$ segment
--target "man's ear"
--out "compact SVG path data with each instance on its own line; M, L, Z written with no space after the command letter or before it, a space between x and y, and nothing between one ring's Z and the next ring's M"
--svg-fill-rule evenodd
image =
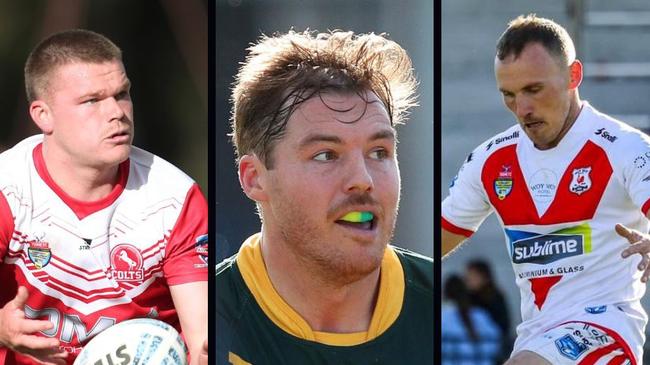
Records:
M583 78L583 67L580 61L576 59L569 67L570 77L569 84L569 88L572 89L579 87Z
M52 134L53 129L53 122L52 113L50 108L45 101L41 100L36 100L30 103L29 112L32 119L41 131L46 135Z
M245 194L251 199L259 203L267 200L268 196L265 183L267 170L262 162L255 154L241 156L239 163L238 172L240 184Z

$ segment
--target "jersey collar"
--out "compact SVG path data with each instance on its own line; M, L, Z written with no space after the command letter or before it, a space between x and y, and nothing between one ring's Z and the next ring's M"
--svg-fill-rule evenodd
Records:
M368 330L364 332L350 333L333 333L313 331L305 320L292 308L287 304L274 288L266 270L262 255L260 243L260 234L258 233L248 238L241 247L237 256L237 263L246 285L253 295L256 301L268 318L284 331L294 336L307 340L335 346L353 346L373 340L386 331L397 319L401 310L404 298L405 286L404 273L399 259L390 245L386 248L382 261L380 272L380 286L377 301Z
M118 172L118 181L111 192L104 198L94 201L87 202L76 199L68 195L61 187L57 185L51 177L47 169L42 152L42 143L39 143L33 150L33 159L35 168L38 174L51 190L55 192L60 199L71 209L80 220L88 216L113 204L122 193L126 185L129 172L129 158L119 165Z

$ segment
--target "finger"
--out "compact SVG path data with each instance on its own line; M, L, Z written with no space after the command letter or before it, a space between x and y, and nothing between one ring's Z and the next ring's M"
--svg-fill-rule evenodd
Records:
M42 349L35 349L31 348L21 347L16 348L16 350L25 354L43 359L49 358L56 359L64 359L67 357L68 353L64 350L57 346L58 347L54 347Z
M619 223L615 225L615 229L616 233L623 237L627 239L629 243L634 243L642 239L642 237L637 231L630 229L623 225Z
M645 283L650 279L650 265L645 265L647 266L642 276L641 281Z
M57 339L33 335L28 335L24 334L17 337L14 343L16 348L21 348L25 350L20 352L25 352L32 353L35 351L45 351L50 353L54 353L59 351L60 342Z
M13 300L11 301L11 305L18 309L23 310L26 302L28 298L28 292L25 286L20 286L18 289L17 293Z
M50 321L46 320L23 319L22 318L18 324L18 329L20 333L25 334L29 334L41 331L45 331L50 329L54 326Z
M646 254L644 254L643 253L641 262L637 265L638 270L643 271L645 271L646 268L648 268L648 264L650 260L650 257Z
M634 254L640 254L644 255L649 252L650 252L650 241L641 241L643 242L635 243L633 244L624 250L623 250L621 254L623 258L629 257L630 256Z
M63 359L37 359L42 362L43 365L66 365L66 361Z

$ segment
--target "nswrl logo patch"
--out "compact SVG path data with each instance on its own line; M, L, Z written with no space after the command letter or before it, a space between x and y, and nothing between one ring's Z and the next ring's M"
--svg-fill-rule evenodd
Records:
M587 350L587 346L584 344L575 340L571 335L567 334L562 337L554 341L559 352L570 359L575 361Z

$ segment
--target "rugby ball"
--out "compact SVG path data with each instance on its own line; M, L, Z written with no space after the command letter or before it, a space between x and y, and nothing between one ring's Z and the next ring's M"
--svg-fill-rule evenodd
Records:
M187 365L187 360L185 343L177 331L167 323L157 320L145 318L139 318L125 321L112 326L101 332L88 342L75 360L74 365Z

